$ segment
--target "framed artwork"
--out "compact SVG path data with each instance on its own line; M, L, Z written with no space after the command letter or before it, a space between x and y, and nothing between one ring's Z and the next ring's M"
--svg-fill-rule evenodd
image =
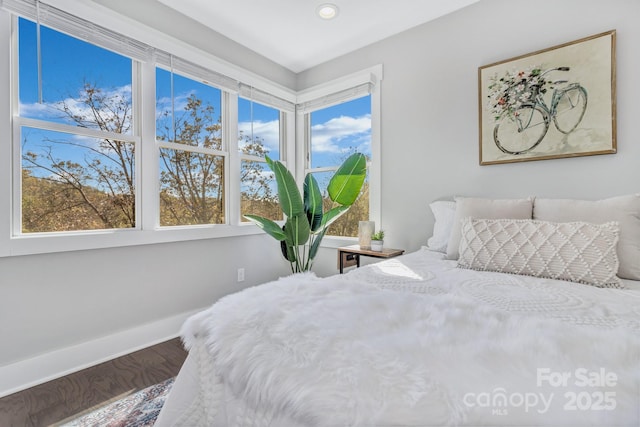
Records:
M615 55L615 30L613 30L481 67L478 71L479 91L479 150L480 164L484 165L616 153Z

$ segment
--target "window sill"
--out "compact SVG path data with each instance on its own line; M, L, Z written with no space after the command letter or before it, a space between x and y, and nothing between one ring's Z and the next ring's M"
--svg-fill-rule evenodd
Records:
M358 238L354 237L334 236L325 236L321 242L320 246L324 248L336 249L343 246L353 245L358 243Z
M253 224L242 224L240 225L215 225L161 228L150 230L104 230L61 234L55 233L48 234L44 233L17 236L9 239L5 245L0 245L0 257L16 256L84 250L155 244L207 239L234 237L261 234L265 233Z

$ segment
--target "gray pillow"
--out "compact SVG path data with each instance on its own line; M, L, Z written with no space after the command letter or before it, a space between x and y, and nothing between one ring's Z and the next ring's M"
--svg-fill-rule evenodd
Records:
M560 222L584 221L599 224L614 221L619 222L620 236L617 248L619 263L618 276L625 279L640 280L640 193L633 194L615 197L595 201L585 200L563 199L552 199L536 198L533 211L533 218L537 220Z
M474 198L456 197L456 210L450 238L447 247L447 259L457 260L459 256L459 248L461 237L461 220L468 217L484 219L532 219L533 198L519 199L502 199Z

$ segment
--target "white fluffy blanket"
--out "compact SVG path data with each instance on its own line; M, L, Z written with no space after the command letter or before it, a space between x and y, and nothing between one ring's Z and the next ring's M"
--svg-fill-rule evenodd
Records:
M442 260L424 260L424 253L357 270L351 274L322 279L308 273L291 276L225 297L205 311L188 320L182 334L188 347L197 341L205 343L220 381L248 406L268 414L284 414L302 425L329 426L554 425L621 425L638 426L640 417L640 329L637 308L624 301L623 291L598 289L562 282L459 270Z

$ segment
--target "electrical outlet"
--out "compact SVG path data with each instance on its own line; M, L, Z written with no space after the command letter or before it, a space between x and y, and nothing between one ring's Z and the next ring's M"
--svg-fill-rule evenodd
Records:
M243 282L245 279L245 269L243 268L238 268L237 273L237 281L239 282Z

